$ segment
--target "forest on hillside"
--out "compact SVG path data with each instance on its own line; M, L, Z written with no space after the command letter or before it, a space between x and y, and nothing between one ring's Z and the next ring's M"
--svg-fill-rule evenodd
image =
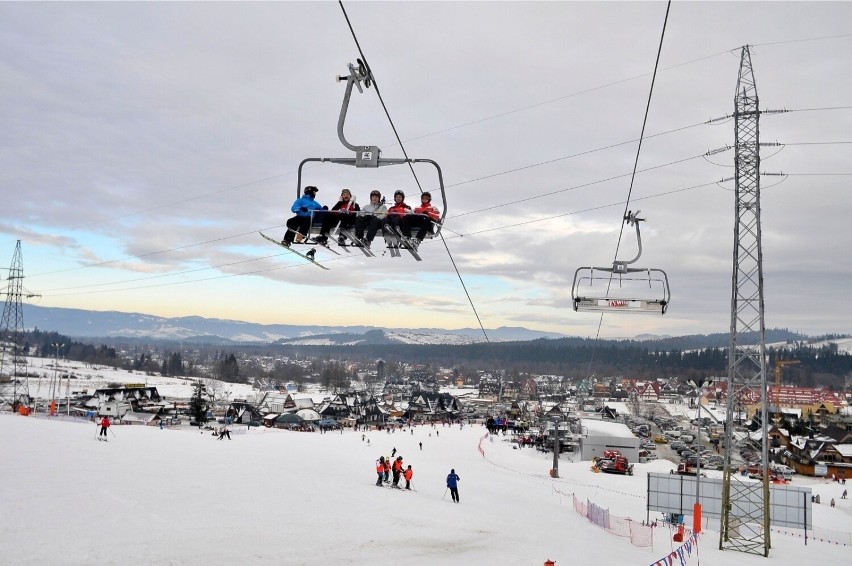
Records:
M674 338L666 341L612 341L574 338L452 345L367 344L344 346L313 346L276 344L254 345L181 345L176 343L124 344L119 340L110 344L89 344L54 333L35 330L25 334L25 345L36 348L45 358L57 355L67 359L172 375L198 375L199 367L214 368L214 377L236 382L261 375L265 371L254 360L265 358L313 359L322 362L350 361L370 365L380 359L393 363L421 364L436 367L463 368L467 373L478 370L497 372L561 375L571 378L586 378L590 376L618 376L641 379L677 377L688 379L725 376L727 372L728 347L675 348ZM803 386L827 386L835 391L843 389L847 378L852 377L852 355L839 349L834 342L815 347L803 339L768 348L767 378L772 381L775 360L797 360L799 364L786 366L783 371L783 382ZM690 344L698 340L690 337Z

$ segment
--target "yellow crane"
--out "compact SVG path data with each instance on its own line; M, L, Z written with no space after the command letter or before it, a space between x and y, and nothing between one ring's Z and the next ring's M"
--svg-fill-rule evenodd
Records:
M774 418L776 426L779 424L781 415L780 403L781 395L780 387L781 385L781 376L783 367L791 365L795 365L801 362L798 360L776 360L775 363L774 373L775 381L775 416Z
M799 364L801 362L798 360L776 360L775 363L774 373L776 390L780 389L781 381L782 368L786 366Z

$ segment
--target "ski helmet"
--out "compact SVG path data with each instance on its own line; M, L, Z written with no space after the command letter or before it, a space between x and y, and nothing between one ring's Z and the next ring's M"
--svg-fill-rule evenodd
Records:
M394 198L398 195L402 196L403 200L405 197L405 193L401 190L396 190L394 193Z
M317 187L313 186L306 186L304 190L304 194L311 194L316 195L319 189Z

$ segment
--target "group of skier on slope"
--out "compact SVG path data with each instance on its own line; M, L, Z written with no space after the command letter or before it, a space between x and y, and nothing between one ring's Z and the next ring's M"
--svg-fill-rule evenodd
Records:
M390 483L390 477L392 474L393 480L391 487L400 489L399 482L401 477L405 478L406 484L405 489L411 490L411 480L413 476L412 466L410 464L405 469L402 457L398 456L392 462L390 457L386 459L383 455L376 462L377 481L375 485L381 486L385 483Z
M312 222L321 222L320 234L316 238L316 242L325 245L332 230L339 225L341 230L338 240L338 245L345 245L347 236L343 232L354 230L355 241L351 245L364 244L367 248L381 228L386 228L390 233L401 234L406 238L412 238L412 231L416 229L415 238L410 244L416 249L440 217L439 210L431 204L431 192L422 192L420 206L414 209L404 202L405 194L401 189L394 192L394 202L389 208L385 206L380 191L374 189L370 194L370 203L361 208L356 202L349 189L342 189L339 201L329 210L315 199L319 189L313 185L304 188L304 194L293 203L291 210L296 215L287 221L287 229L282 244L288 248L294 241L301 242L309 235Z
M411 490L411 480L413 476L413 472L411 464L405 467L402 456L397 456L395 460L390 457L380 456L375 463L375 468L377 475L377 480L375 485L380 487L391 482L390 477L392 476L391 488L401 489L399 485L400 476L406 480L405 490ZM459 502L458 483L461 479L452 468L446 479L447 488L451 494L452 500L457 503ZM396 449L392 452L395 456Z

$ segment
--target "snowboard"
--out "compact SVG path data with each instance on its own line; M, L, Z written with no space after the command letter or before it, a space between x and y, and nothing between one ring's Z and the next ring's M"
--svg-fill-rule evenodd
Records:
M258 233L265 239L292 253L297 255L317 266L324 270L329 270L329 268L323 265L307 255L300 252L282 244L281 242L275 239L268 236L262 232ZM315 252L315 248L311 248L313 249L307 253Z

